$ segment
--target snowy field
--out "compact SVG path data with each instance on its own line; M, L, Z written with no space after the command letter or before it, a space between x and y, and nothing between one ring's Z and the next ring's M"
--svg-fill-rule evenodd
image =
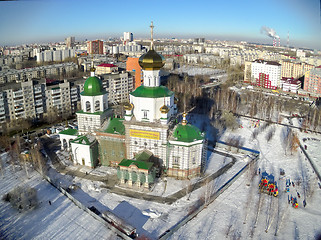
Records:
M0 185L0 197L9 192L17 186L29 186L37 189L37 193L39 204L34 210L30 210L26 212L21 212L11 207L10 203L1 200L0 209L0 239L118 239L112 231L108 229L105 225L96 220L92 217L76 206L72 202L46 181L36 172L30 170L30 178L28 179L24 170L17 166L14 173L12 167L6 164L4 176L1 176ZM5 162L6 158L6 154L1 156L1 161Z
M225 131L220 139L226 141L232 138L238 138L244 147L255 149L261 152L260 158L256 166L248 170L211 204L193 219L176 232L170 239L315 239L316 235L321 232L321 210L320 206L321 194L316 177L309 163L300 151L291 153L283 142L286 129L284 126L271 125L263 129L263 124L255 128L251 122L243 119L239 124L243 127L233 131ZM31 212L21 213L12 209L8 203L2 203L1 208L1 235L8 239L115 239L111 231L77 207L57 190L33 172L31 179L27 179L23 170L13 174L11 167L6 167L5 176L1 181L1 196L18 185L25 184L36 187L38 191L40 206ZM237 161L225 174L194 191L170 205L126 197L112 193L107 189L103 187L101 182L95 182L76 177L64 176L50 171L51 177L57 179L67 185L72 184L79 186L78 190L74 190L70 193L87 207L94 206L101 212L111 210L136 228L139 235L155 239L174 225L195 208L197 202L209 192L213 193L243 167L248 161L242 154L236 156ZM187 186L189 181L180 181L173 178L159 179L150 195L166 197ZM264 194L260 194L258 190L259 179L258 170L273 173L278 183L279 191L279 196L275 198ZM206 176L211 174L231 162L231 158L209 151ZM321 151L317 140L306 140L310 157L318 161ZM288 195L297 196L297 192L301 193L298 199L299 209L294 209L288 202ZM105 173L114 174L114 171L106 167L102 167L92 171L90 174L101 176ZM307 137L321 139L319 135L298 132L300 140ZM296 184L290 187L290 193L285 192L285 181L289 178ZM198 117L193 117L189 121L197 123L200 128L203 124ZM274 132L271 140L267 142L267 136L270 132ZM280 176L280 168L284 169L286 175ZM57 152L60 157L68 157L62 152ZM89 171L75 166L69 166L82 171ZM302 206L302 200L306 199L307 207ZM37 221L37 229L32 225ZM209 131L208 121L205 128ZM47 204L50 198L52 205ZM256 137L252 138L255 131Z
M70 193L87 207L94 206L101 212L110 210L125 220L130 224L136 228L139 235L143 235L155 239L160 235L175 224L192 210L199 199L205 195L205 189L201 188L191 192L187 190L186 196L180 199L171 205L163 204L122 196L109 192L108 189L101 187L101 183L87 180L75 177L72 182L81 188ZM164 180L160 179L154 188L150 195L166 197L186 187L189 183L187 180L183 181L168 177L166 180L166 189ZM244 158L238 157L236 162L232 168L227 171L227 173L219 177L212 182L210 191L213 192L225 183L232 176L240 170L247 162ZM209 155L209 164L205 175L215 172L233 160L229 158L216 153ZM137 191L137 196L141 193ZM192 182L199 180L195 179Z
M278 182L279 192L279 196L275 198L264 194L260 194L258 190L259 178L258 174L253 176L249 170L239 178L236 182L195 218L189 222L171 237L171 239L315 239L321 232L321 210L320 206L321 196L321 190L318 186L318 180L309 163L299 149L291 155L290 151L285 151L285 146L283 138L286 127L280 126L272 125L261 131L263 125L254 129L249 120L241 120L242 127L233 132L225 132L221 139L223 141L234 137L237 138L241 137L244 146L250 148L255 149L261 152L260 158L256 169L260 168L261 172L266 171L273 174ZM315 159L320 159L320 144L307 142L311 157ZM296 197L298 191L300 194L300 198L298 198L299 208L295 210L288 202L288 195ZM288 177L294 182L295 186L291 186L289 193L285 192L285 182ZM303 133L298 133L301 139L301 135L312 137L317 139L321 139L320 135ZM271 140L267 142L267 135L269 131L274 131L272 128L276 128ZM285 175L280 177L279 170L281 168L285 170ZM253 131L258 131L257 138L251 138ZM307 205L304 209L302 202L305 197Z

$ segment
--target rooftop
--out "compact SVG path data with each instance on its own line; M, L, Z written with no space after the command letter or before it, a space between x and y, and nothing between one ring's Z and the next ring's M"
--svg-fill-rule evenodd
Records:
M174 93L164 86L154 87L149 87L141 86L137 88L136 89L136 90L129 94L136 97L157 98L166 97L173 95Z
M78 130L76 129L69 129L71 128L64 130L60 132L59 133L59 134L72 135L77 135L78 134Z
M103 63L99 65L97 66L99 67L118 67L116 65L112 64Z
M125 128L123 124L124 119L122 118L112 118L106 130L104 131L107 133L116 134L125 135Z
M201 140L204 138L203 135L200 130L196 127L190 124L187 124L185 125L180 124L174 129L173 136L175 139L175 140L183 142L191 142L199 140Z
M88 145L89 145L95 141L95 138L91 136L87 135L83 135L79 136L75 139L70 141L70 142L79 144Z
M120 166L129 167L130 165L134 165L138 167L139 169L143 169L148 170L153 166L153 163L152 162L140 161L134 160L124 159L117 165Z
M273 61L267 61L263 59L258 59L254 61L254 63L258 63L270 65L281 66L281 64L277 62Z

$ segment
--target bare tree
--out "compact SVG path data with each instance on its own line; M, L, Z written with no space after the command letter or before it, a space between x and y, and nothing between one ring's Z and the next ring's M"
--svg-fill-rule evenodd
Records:
M10 202L12 206L20 211L25 211L29 209L35 208L38 204L37 193L36 189L28 186L19 186L15 188L10 192L5 195L4 194L3 200Z

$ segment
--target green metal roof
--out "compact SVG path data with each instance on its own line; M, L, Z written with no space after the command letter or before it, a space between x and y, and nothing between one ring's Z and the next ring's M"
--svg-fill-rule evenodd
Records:
M141 86L137 88L129 95L131 95L137 97L156 98L167 97L173 95L174 93L164 86L154 87L149 87Z
M93 142L89 142L91 141L85 136L80 136L75 139L70 141L70 142L79 144L88 145L89 145Z
M76 129L68 129L64 130L60 132L59 133L59 134L72 135L77 135L78 134L78 130Z
M191 142L199 140L201 140L205 137L202 136L202 134L198 128L194 126L189 124L185 125L179 124L174 131L173 135L174 137L177 141L186 142Z
M125 126L123 124L124 119L122 118L113 118L110 122L106 130L104 131L107 133L116 134L125 135Z
M143 151L139 153L138 152L135 156L135 159L138 161L148 161L153 154L149 152Z
M135 165L140 169L144 169L149 170L153 165L153 163L149 162L133 160L125 159L124 159L117 165L120 166L128 167L133 164Z
M107 92L103 89L101 80L97 77L96 76L92 76L86 79L84 86L84 91L80 93L82 94L80 95L87 96L93 96L102 95L106 93Z

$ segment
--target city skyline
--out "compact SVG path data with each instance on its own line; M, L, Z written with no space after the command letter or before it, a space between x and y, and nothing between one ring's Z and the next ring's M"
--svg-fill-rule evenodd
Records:
M134 4L129 1L122 1L121 6L118 2L92 1L33 1L26 0L24 1L1 1L0 6L2 10L0 29L1 34L0 45L13 45L25 43L38 43L62 41L69 36L75 36L77 40L92 40L97 38L118 37L122 36L123 32L132 32L135 38L149 37L149 29L150 21L154 21L155 27L155 38L185 38L202 37L213 40L240 40L272 44L272 39L260 31L263 26L274 29L281 40L281 45L286 45L288 32L290 36L290 45L298 47L321 49L320 8L320 2L316 0L302 2L298 0L284 0L280 1L272 0L266 3L251 0L239 1L231 0L227 2L211 1L194 2L190 1L170 1L154 2L144 1L140 4Z

